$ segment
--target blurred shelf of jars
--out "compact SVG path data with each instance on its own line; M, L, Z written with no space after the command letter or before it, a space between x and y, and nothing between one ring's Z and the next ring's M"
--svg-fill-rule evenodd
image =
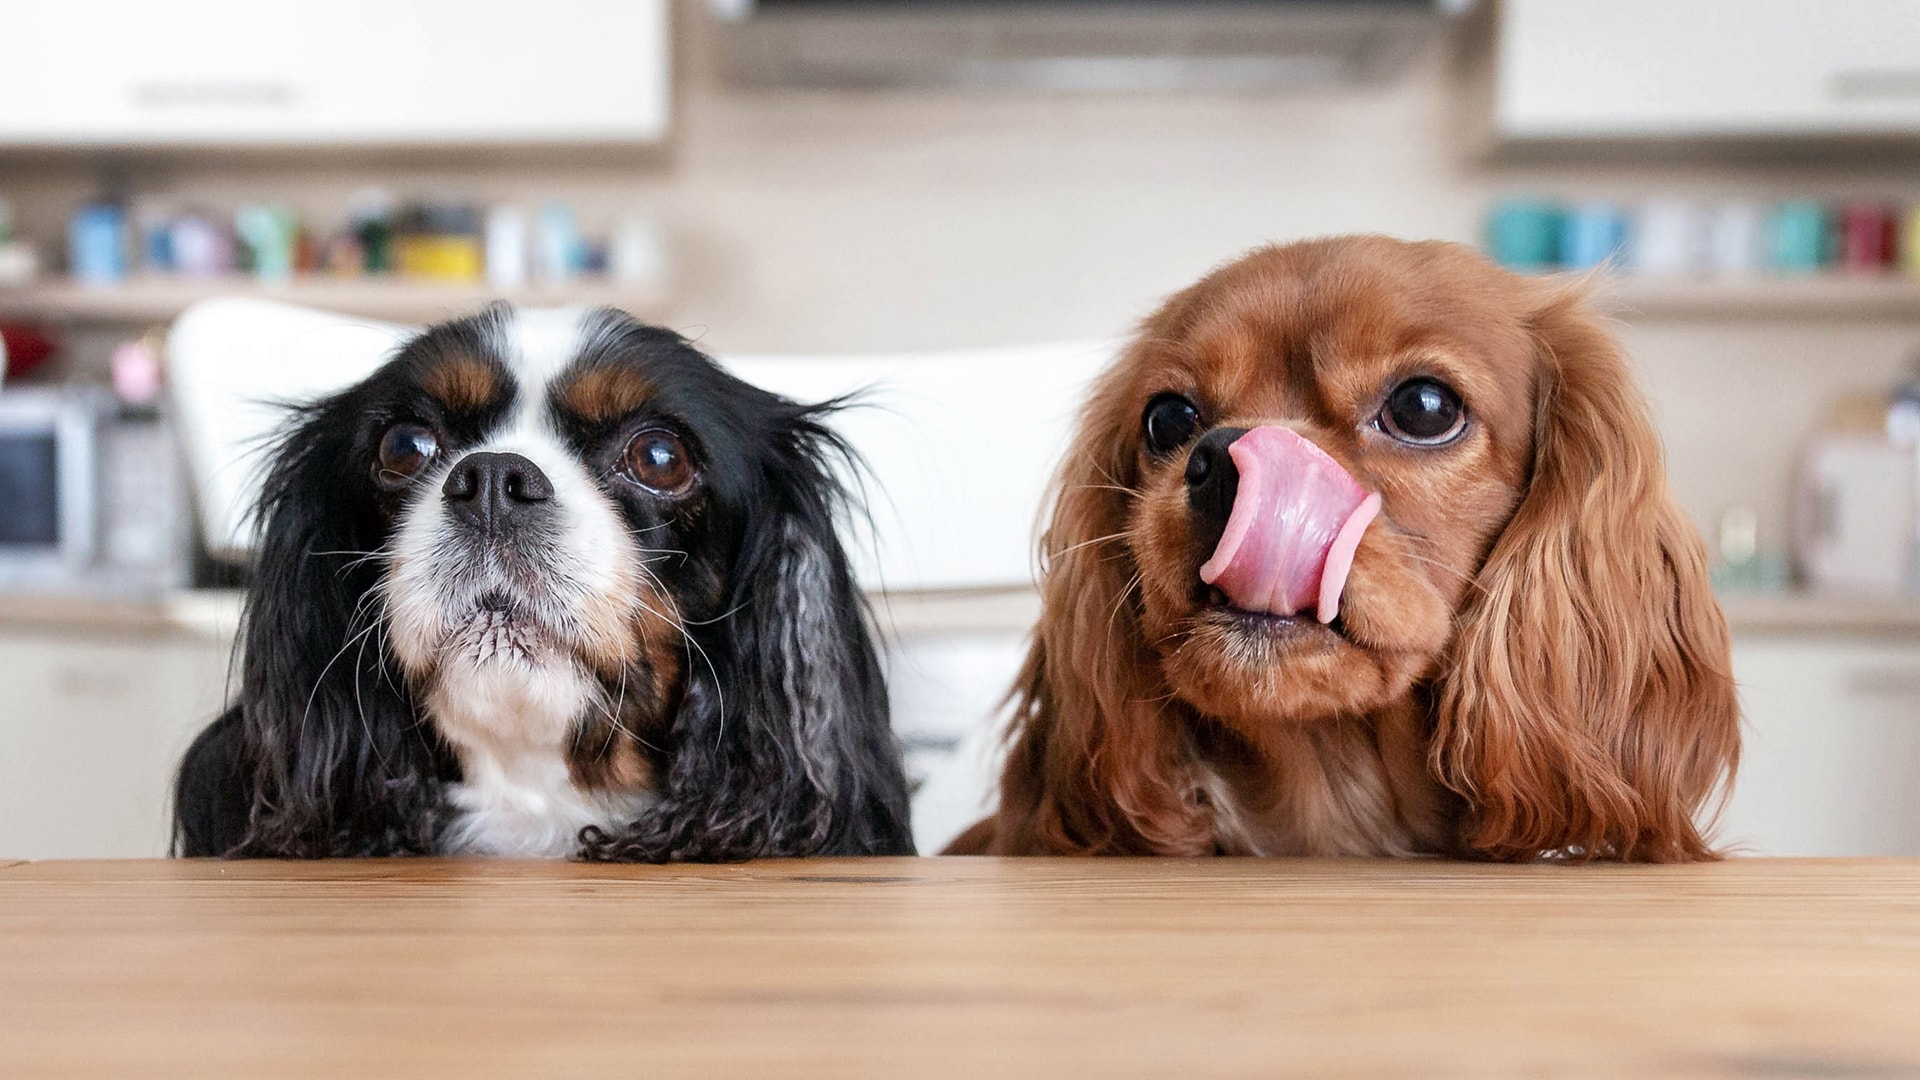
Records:
M11 207L0 197L0 316L27 322L110 325L167 322L198 301L233 296L262 297L367 318L414 323L465 313L495 299L529 305L571 304L618 307L644 318L662 318L671 257L665 231L651 214L629 210L598 234L582 229L569 202L551 198L535 210L512 204L485 204L446 195L405 198L376 186L361 189L337 213L303 214L283 204L251 201L226 214L157 197L99 198L81 205L69 218L61 271L50 271L40 246L14 232Z

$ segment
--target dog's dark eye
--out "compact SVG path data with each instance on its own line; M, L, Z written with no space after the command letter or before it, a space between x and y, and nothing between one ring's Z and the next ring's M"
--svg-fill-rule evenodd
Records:
M404 422L391 426L381 438L377 453L376 482L391 491L405 486L435 458L439 451L439 441L432 429L418 423Z
M1465 409L1457 393L1445 384L1431 378L1415 378L1402 383L1390 393L1377 418L1377 425L1389 435L1403 442L1429 446L1445 444L1455 438L1465 427Z
M1164 456L1184 445L1191 439L1200 426L1200 415L1195 405L1185 397L1166 392L1151 399L1143 412L1142 422L1146 445L1149 453L1157 457Z
M686 447L678 437L666 430L654 429L638 433L629 444L625 456L625 465L632 478L643 486L663 494L676 494L686 489L692 482L694 470Z

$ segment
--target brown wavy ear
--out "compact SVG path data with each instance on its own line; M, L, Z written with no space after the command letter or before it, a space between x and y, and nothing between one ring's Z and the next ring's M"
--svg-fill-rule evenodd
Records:
M1050 523L1042 539L1043 611L1014 693L1014 719L998 814L989 842L976 831L963 838L969 848L999 854L1212 854L1212 829L1182 765L1181 727L1172 716L1156 658L1146 645L1139 626L1137 580L1125 540L1136 466L1110 418L1132 414L1117 378L1110 377L1091 399L1059 475Z
M1539 352L1534 462L1527 494L1477 576L1439 692L1434 761L1439 776L1471 806L1463 840L1469 849L1498 860L1555 857L1670 862L1714 858L1694 816L1738 762L1738 715L1725 621L1709 590L1704 546L1670 495L1657 438L1619 346L1585 305L1584 287L1562 288L1546 294L1532 321Z

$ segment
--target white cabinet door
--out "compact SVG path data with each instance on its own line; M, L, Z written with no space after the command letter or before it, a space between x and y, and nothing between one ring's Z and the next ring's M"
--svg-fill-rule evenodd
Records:
M958 833L985 817L995 804L1002 756L1000 741L1005 700L1026 654L1026 634L1023 630L887 635L886 655L893 726L904 750L906 772L912 789L912 825L917 848L922 855L938 854Z
M1903 133L1920 131L1920 5L1912 0L1502 0L1496 50L1496 129L1508 139L1700 135L1815 135L1837 133Z
M7 18L8 59L0 68L0 145L355 144L650 142L663 138L669 125L667 0L560 0L478 4L465 0L334 0L326 4L222 0L63 0L12 5Z
M1722 822L1719 838L1755 854L1791 856L1920 855L1920 644L1785 638L1753 638L1736 641L1734 661L1745 717L1744 757L1735 791Z
M0 858L150 857L165 854L169 838L170 790L174 770L195 733L215 716L225 695L228 643L184 634L65 637L15 629L0 632Z

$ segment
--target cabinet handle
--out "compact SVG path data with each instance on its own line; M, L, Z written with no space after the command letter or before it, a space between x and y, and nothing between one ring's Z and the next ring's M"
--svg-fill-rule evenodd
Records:
M1842 100L1901 100L1920 99L1920 68L1842 69L1829 77L1828 89L1830 97Z
M1920 697L1920 668L1910 667L1858 668L1849 672L1845 680L1845 688L1847 693L1865 696L1887 696Z
M287 109L294 105L296 96L291 85L277 82L148 82L133 84L132 95L135 106L146 109Z

